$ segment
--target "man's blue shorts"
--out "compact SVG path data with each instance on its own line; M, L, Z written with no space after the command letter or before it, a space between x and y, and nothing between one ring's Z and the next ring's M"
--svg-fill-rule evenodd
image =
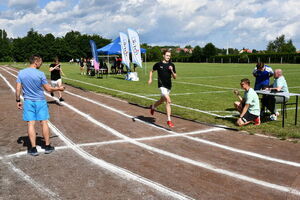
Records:
M23 120L26 121L39 121L48 120L50 116L49 115L47 101L45 100L33 101L29 100L25 100L24 102L23 111Z

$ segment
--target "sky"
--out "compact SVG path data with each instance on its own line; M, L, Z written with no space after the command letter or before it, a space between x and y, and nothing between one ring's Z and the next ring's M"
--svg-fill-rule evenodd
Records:
M174 0L54 0L0 0L0 29L5 29L10 38L24 37L31 28L42 34L51 33L57 37L61 37L71 30L79 31L83 34L98 34L106 38L115 39L122 32L127 32L127 28L134 28L139 34L141 42L153 45L178 45L182 47L189 45L202 47L211 42L220 49L229 47L239 49L246 48L260 50L265 50L268 43L284 33L287 39L291 39L298 50L300 49L300 0L294 0Z

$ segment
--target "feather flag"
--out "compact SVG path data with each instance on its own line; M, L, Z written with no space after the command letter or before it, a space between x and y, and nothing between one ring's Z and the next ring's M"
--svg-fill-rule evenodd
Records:
M138 34L135 30L129 28L128 30L128 34L130 42L130 44L132 55L132 62L136 64L141 67L142 67L141 51L140 46L140 42Z
M92 40L90 40L91 51L94 59L94 66L95 70L99 70L99 63L97 50L95 42Z
M128 36L124 33L120 32L120 37L121 47L122 59L122 63L126 65L126 66L130 71L130 64L129 51L129 47Z

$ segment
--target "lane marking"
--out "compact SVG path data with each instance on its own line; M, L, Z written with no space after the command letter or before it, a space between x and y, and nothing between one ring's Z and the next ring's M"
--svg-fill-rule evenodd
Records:
M214 76L205 76L191 77L180 77L177 79L200 79L204 78L202 79L213 78L218 78L227 77L231 77L238 76L236 77L243 76L241 77L248 76L250 75L248 74L244 75L228 75Z
M180 93L170 94L170 96L179 96L188 95L203 94L208 94L213 93L211 94L218 93L224 93L229 91L205 91L205 92L189 93ZM148 97L153 96L161 96L161 94L145 94L144 96Z
M161 130L166 131L174 135L176 135L198 142L223 149L237 153L238 153L266 160L276 162L287 165L295 166L296 167L300 167L300 163L289 161L284 160L256 153L231 147L224 145L219 144L208 140L198 138L187 136L183 132L182 134L172 131L167 130L160 127L158 127L139 119L135 119L135 120L145 124ZM134 118L134 117L121 111L109 106L99 102L93 100L73 93L68 91L65 92L65 93L84 100L109 110L117 113L128 118ZM225 129L221 128L213 128L210 130L215 131L225 131Z
M213 88L224 89L232 90L236 88L223 87L219 86L208 85L206 84L194 83L179 81L174 81L174 80L171 82L182 84L192 85L199 86L209 87Z
M40 194L46 195L47 197L51 199L56 200L60 199L59 195L53 192L49 189L47 188L43 185L39 183L33 179L28 175L20 169L16 167L13 163L9 161L5 161L4 163L8 165L10 170L11 170L17 174L20 178L24 180L35 188L40 192Z
M193 199L193 198L165 186L161 184L141 176L130 171L112 164L105 161L96 157L85 151L77 145L74 143L61 132L50 122L49 123L49 127L55 134L59 136L62 141L64 141L67 146L73 150L82 157L91 162L121 177L126 180L130 179L136 181L152 188L164 194L172 197L178 199Z
M100 106L117 113L128 118L132 119L134 118L135 120L145 124L161 130L166 131L174 135L176 135L198 142L208 145L223 149L233 152L243 154L248 156L255 157L261 159L279 163L296 167L300 167L300 163L285 160L277 158L275 158L261 154L244 150L239 149L232 147L220 144L215 142L211 142L211 141L198 138L184 135L186 133L180 133L182 134L172 131L164 129L166 128L158 127L150 123L148 123L135 117L109 106L79 95L73 93L68 91L64 92L68 94L84 100L94 104ZM212 129L214 131L221 131L226 129L219 128L214 129L216 130Z
M124 135L112 128L98 121L92 117L80 111L74 107L64 102L60 102L64 105L69 108L96 125L106 130L116 136L123 139L128 141L128 142L136 145L143 148L174 159L206 169L214 172L232 177L238 179L248 182L252 183L269 188L288 193L300 196L300 191L293 188L274 184L264 181L250 177L237 173L231 172L231 171L219 168L216 167L207 163L203 162L196 161L179 155L156 148L146 144L135 141L131 138ZM51 97L48 93L47 96Z
M215 131L219 131L219 129L217 128L211 128L213 129L208 129L191 132L178 135L171 134L159 136L155 136L138 138L133 138L133 140L140 141L158 140L159 139L171 138L180 137L184 135L193 135L206 133ZM128 143L128 141L123 139L118 139L120 140L111 140L99 142L95 142L87 143L75 144L79 147L98 146L102 146L106 145L124 143ZM13 154L2 156L4 157L0 157L0 160L7 158L19 157L27 154L27 151L22 151ZM59 146L54 148L57 150L70 148L67 146Z
M130 171L117 166L100 159L97 158L93 156L79 147L68 138L61 132L49 121L48 122L49 128L57 135L58 135L61 140L64 141L67 146L73 150L78 154L87 160L103 168L108 170L113 173L121 177L126 180L130 179L139 182L156 190L164 194L172 197L178 199L186 200L194 198L192 198L186 195L171 189L161 184L141 176ZM15 93L15 89L12 86L0 72L0 77L7 83L11 90Z

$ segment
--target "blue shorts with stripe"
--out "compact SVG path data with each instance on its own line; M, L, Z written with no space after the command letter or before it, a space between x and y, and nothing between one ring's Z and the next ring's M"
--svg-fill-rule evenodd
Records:
M26 121L40 121L47 120L50 118L48 109L48 105L46 100L33 101L29 100L25 100L24 102L23 111L23 120Z

